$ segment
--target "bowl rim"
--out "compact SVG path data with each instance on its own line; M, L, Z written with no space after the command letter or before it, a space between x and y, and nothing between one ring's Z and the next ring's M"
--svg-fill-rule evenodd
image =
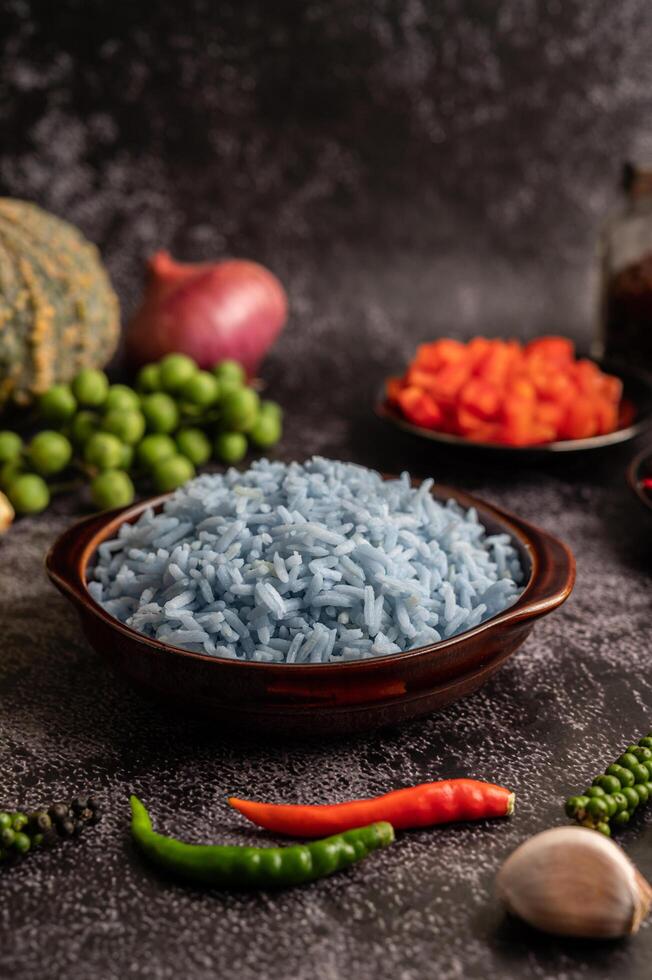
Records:
M520 552L526 554L530 563L530 573L523 591L514 603L478 625L451 637L406 651L341 663L291 664L236 660L188 650L167 644L136 631L108 613L90 594L85 574L100 545L116 533L122 523L135 521L148 508L157 509L174 496L174 492L148 498L125 507L99 513L76 522L63 532L49 549L45 559L46 571L53 584L74 603L129 639L164 654L173 655L223 668L239 670L255 670L277 677L288 677L288 667L293 673L324 674L331 677L340 672L358 671L369 672L399 664L405 664L428 654L448 652L461 642L510 622L529 621L553 610L567 599L573 588L576 576L575 559L569 547L559 539L513 514L482 499L444 484L435 484L430 491L440 499L453 500L464 508L475 508L482 522L485 516L510 534ZM547 553L550 548L555 551L561 563L554 578L553 562ZM78 538L76 544L77 556L71 565L66 554ZM423 481L413 478L411 482L416 487ZM382 474L384 479L396 479L394 475ZM552 584L547 582L553 574Z
M652 511L652 501L648 493L643 490L640 480L639 472L643 464L648 460L652 470L652 448L648 447L637 454L630 462L626 470L626 478L630 488L647 511Z
M402 417L390 404L386 396L387 377L378 392L373 408L375 414L378 418L414 435L427 439L432 442L445 444L456 447L498 452L516 456L535 453L569 453L603 448L629 441L648 429L652 424L652 411L649 407L642 417L633 419L629 425L604 434L580 439L557 440L552 442L519 446L492 442L474 441L461 436L415 425ZM648 394L652 399L652 379L649 374L631 367L612 363L607 360L598 358L584 358L591 361L626 384L628 380L644 385L648 390Z

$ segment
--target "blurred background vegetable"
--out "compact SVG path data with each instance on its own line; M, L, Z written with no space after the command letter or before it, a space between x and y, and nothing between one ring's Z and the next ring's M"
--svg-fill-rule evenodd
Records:
M118 300L96 249L75 227L29 202L10 198L0 198L0 384L0 405L10 400L24 405L59 381L69 381L83 366L102 367L109 361L117 346L120 326ZM66 396L55 390L52 399L53 412L66 414Z
M149 260L149 279L143 301L129 326L127 336L127 354L135 364L155 361L172 352L182 352L193 358L201 368L210 368L219 360L232 359L243 365L250 377L255 374L265 354L284 326L287 316L287 297L279 279L258 263L236 259L192 265L177 262L166 252L160 251ZM197 400L211 391L207 381L195 378L191 386ZM179 375L179 388L185 383L183 376Z

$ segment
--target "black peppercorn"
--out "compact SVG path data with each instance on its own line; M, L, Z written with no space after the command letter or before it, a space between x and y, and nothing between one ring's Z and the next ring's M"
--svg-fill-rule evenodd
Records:
M29 818L29 827L35 832L43 833L49 830L53 824L49 815L46 811L37 811L39 812L32 813Z
M78 797L72 801L71 808L74 814L77 815L83 811L88 808L88 798L82 797Z
M59 831L62 836L68 837L73 835L75 830L75 822L69 817L67 817L59 823Z
M51 819L59 823L69 817L69 807L62 803L56 803L51 806L48 811Z

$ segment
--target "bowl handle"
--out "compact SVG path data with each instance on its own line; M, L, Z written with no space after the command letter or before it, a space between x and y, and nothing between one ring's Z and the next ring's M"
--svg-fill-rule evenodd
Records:
M512 623L537 618L560 606L570 595L576 579L576 564L574 556L566 544L552 535L512 514L492 505L492 509L523 533L528 540L532 569L531 582L516 602L489 622L493 624L508 620Z

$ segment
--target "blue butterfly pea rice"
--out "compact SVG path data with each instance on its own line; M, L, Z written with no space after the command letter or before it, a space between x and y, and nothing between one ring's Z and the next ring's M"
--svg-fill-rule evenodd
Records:
M203 475L178 490L157 515L148 508L134 524L123 523L116 538L101 544L88 586L90 593L111 615L141 633L165 643L222 658L293 664L318 664L360 660L408 650L465 632L511 605L521 592L525 574L509 534L488 534L473 508L466 511L453 501L443 505L431 497L432 479L413 489L408 474L390 482L366 467L315 457L303 465L258 460L245 472Z

